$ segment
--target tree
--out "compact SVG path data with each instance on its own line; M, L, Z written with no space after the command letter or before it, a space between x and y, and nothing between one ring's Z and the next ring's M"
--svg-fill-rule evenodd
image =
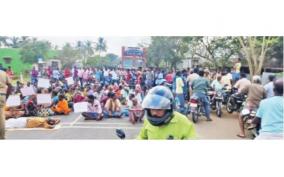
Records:
M159 67L163 61L166 67L176 68L177 64L181 62L185 58L185 54L188 50L188 45L185 40L181 37L152 37L151 40L151 44L149 45L148 52L148 65L154 64L153 65L157 67Z
M97 43L96 44L96 48L95 49L98 53L99 51L99 55L100 57L102 52L106 52L107 51L107 47L105 39L101 37L99 37Z
M23 45L20 51L21 58L24 62L29 63L33 63L37 62L37 59L40 58L47 58L48 51L50 50L51 46L50 42L46 41L38 41L35 39L33 39L33 40L24 44Z
M93 42L88 40L86 41L77 41L77 43L76 47L80 54L81 54L81 57L86 65L88 58L92 56L93 54L94 56L94 48L92 44L93 44Z
M270 37L265 36L261 37L254 37L250 36L252 37L238 37L239 42L245 55L245 57L248 63L251 77L254 75L260 75L264 63L266 59L266 55L269 49L276 43L277 43L278 38L269 36Z
M268 58L264 64L264 65L272 67L283 67L283 37L277 37L277 41L276 42L267 52L267 58Z
M7 39L9 38L6 36L0 36L0 47L3 46L8 46Z
M14 48L19 48L21 43L20 37L17 37L13 36L15 37L10 37L7 39L8 43L8 46Z
M87 63L88 66L99 67L116 67L118 66L120 61L118 56L114 54L110 53L109 54L105 55L107 56L101 57L98 55L90 57Z
M4 36L0 36L0 46L5 46L15 48L19 48L23 46L24 44L30 40L28 36L14 37L16 36L10 37Z
M240 48L238 41L234 38L230 37L192 37L192 38L189 43L189 47L190 55L193 59L196 55L197 56L206 60L207 60L207 63L211 63L214 68L222 67L226 67L232 65L230 59L233 55L237 55Z
M89 57L93 55L94 55L94 51L93 42L88 40L85 42L85 49L87 53L88 58Z
M79 57L80 55L79 51L71 46L70 43L66 43L63 47L61 51L59 52L59 56L58 56L61 61L63 66L65 67L67 66L71 67L76 61Z

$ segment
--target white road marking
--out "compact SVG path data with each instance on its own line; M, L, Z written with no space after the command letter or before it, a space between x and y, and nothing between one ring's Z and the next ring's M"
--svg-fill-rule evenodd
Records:
M76 125L80 124L81 125L133 125L129 122L130 123L115 123L107 122L103 122L91 121L93 122L89 121L91 122L76 122ZM61 125L70 125L73 123L69 124L71 123L61 123Z
M74 128L72 129L76 128L89 129L123 129L125 130L130 129L135 130L139 130L142 128L140 127L110 127L94 126L80 126L74 125L76 126L65 126L60 128L63 129L68 129L72 128L70 129Z
M72 126L81 119L82 115L81 117L81 113L70 125Z
M19 131L17 130L23 131L28 131L35 130L39 131L37 130L44 131L42 130L46 131L50 131L55 130L62 128L61 125L56 125L58 126L54 126L56 127L52 129L42 128L10 128L5 130L8 131Z

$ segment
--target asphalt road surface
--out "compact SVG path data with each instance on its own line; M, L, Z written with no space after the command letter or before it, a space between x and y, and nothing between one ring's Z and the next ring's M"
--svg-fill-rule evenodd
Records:
M61 124L54 129L46 129L40 128L30 129L26 128L22 129L11 129L7 130L6 135L6 139L120 139L116 136L115 129L123 129L126 134L126 139L135 139L139 132L142 125L142 123L138 123L133 126L128 120L128 118L114 119L116 118L106 119L99 121L85 121L79 113L73 113L67 116L55 116L61 119ZM211 115L213 121L207 122L205 117L201 117L200 121L195 125L199 139L240 139L236 135L239 131L239 129L237 117L237 113L229 114L224 110L224 113L221 118L217 118L214 112Z

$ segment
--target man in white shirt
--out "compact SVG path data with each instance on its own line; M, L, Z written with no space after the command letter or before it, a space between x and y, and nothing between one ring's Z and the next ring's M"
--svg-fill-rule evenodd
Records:
M274 95L274 90L273 92L274 87L274 83L275 77L274 75L269 75L269 81L264 87L264 88L266 92L267 98L275 96Z

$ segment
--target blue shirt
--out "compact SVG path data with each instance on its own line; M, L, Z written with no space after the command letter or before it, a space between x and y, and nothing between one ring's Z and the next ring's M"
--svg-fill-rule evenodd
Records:
M266 132L271 133L283 133L283 100L284 102L283 96L273 96L275 97L268 98L261 101L260 104L259 108L255 116L261 118L261 128L260 133Z

